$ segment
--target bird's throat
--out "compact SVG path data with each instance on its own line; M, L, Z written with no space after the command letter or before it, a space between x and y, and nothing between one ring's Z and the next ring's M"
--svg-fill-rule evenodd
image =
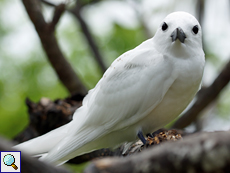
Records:
M169 48L169 53L174 56L177 57L186 58L189 54L187 47L183 42L182 44L179 40L175 40L177 41L173 42Z

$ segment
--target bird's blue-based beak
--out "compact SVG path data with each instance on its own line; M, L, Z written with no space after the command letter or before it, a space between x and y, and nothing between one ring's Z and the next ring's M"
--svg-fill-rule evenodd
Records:
M184 43L184 41L186 37L186 36L183 30L179 27L177 28L173 31L171 35L172 39L172 42L177 41L175 40L179 39L181 43Z

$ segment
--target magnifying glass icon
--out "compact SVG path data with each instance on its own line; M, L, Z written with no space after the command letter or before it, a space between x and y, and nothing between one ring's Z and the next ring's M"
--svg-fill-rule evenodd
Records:
M13 155L9 154L8 154L4 156L3 160L4 164L8 166L12 166L16 171L18 168L15 164L15 159Z

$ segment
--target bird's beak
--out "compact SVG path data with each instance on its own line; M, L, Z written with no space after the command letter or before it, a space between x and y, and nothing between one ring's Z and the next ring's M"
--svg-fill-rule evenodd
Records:
M171 35L172 39L172 42L177 41L175 40L179 39L181 43L184 43L184 41L186 37L186 36L183 30L179 27L177 28L173 31Z

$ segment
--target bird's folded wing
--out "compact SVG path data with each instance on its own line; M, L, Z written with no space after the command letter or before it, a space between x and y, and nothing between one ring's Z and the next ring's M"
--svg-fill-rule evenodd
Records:
M164 96L176 78L176 74L174 74L173 64L166 60L163 56L152 49L145 49L137 50L133 50L128 52L117 58L98 83L94 89L89 92L83 102L83 109L87 108L87 112L85 115L85 126L92 127L101 127L105 130L108 129L115 130L129 126L143 118L152 110L157 106Z

